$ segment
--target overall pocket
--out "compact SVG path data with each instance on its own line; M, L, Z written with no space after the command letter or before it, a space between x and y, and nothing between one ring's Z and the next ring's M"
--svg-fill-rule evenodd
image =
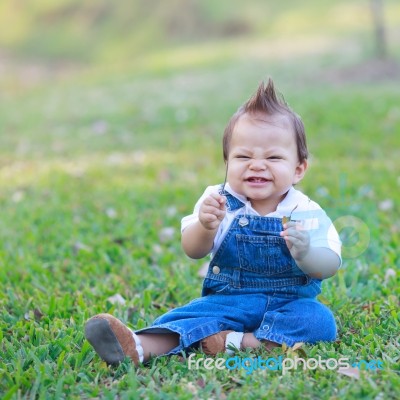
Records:
M284 239L276 236L251 236L238 234L236 237L238 249L239 260L241 269L257 273L262 275L269 276L287 274L297 267L291 255Z
M228 282L215 280L209 278L205 278L203 285L202 292L202 296L204 296L212 294L228 294L230 291L231 286Z

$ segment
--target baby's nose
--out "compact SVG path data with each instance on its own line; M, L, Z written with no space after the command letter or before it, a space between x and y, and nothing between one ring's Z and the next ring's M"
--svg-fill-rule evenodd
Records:
M266 169L266 165L265 160L261 159L253 159L250 164L250 169L257 170L262 170Z

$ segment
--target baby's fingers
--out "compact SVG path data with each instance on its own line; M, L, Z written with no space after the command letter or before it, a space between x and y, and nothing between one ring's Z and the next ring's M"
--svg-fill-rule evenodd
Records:
M221 221L221 218L220 218L216 215L212 213L204 213L199 216L199 220L202 225L207 229L217 229Z
M217 218L221 219L224 217L226 208L225 207L226 199L225 197L218 194L212 194L206 198L203 203L200 210L200 213L209 213L214 215L218 217Z
M303 225L299 222L293 222L293 221L287 223L283 225L284 229L281 233L280 231L280 236L284 238L285 240L291 238L290 243L294 243L297 241L303 242L307 242L309 240L309 236L308 231L304 230Z
M286 231L286 229L293 228L300 231L304 230L303 221L299 220L300 221L290 221L283 224L283 227Z
M206 200L208 199L209 201L209 205L213 205L223 210L225 209L226 199L226 197L221 195L217 193L212 193Z
M202 214L201 218L200 218L202 222L207 223L211 223L218 220L218 216L213 213L208 213L206 212Z
M209 206L205 205L202 210L202 213L200 214L206 214L215 216L216 218L220 218L224 216L225 215L225 211L220 209L213 206Z

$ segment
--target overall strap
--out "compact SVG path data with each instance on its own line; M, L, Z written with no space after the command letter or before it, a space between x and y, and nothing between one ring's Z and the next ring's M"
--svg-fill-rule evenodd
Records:
M224 189L223 190L223 185L221 185L219 190L219 194L225 196L227 200L226 202L226 206L228 211L232 212L243 207L245 204L241 201L232 195Z

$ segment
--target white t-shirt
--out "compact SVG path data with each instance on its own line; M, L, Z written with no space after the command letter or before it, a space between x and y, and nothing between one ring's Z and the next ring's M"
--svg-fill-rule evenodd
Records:
M301 192L292 187L288 192L286 196L278 205L275 211L264 216L280 218L291 215L291 220L301 221L302 229L307 230L310 236L310 246L317 247L326 247L332 249L341 259L341 242L338 234L332 222L325 212L317 203L311 200ZM243 207L231 212L227 211L225 217L221 223L215 238L211 254L215 254L223 240L234 218L239 215L253 215L260 216L260 214L252 208L251 203L243 196L234 192L227 182L224 189L239 200L244 203ZM199 209L204 200L212 193L219 193L220 185L208 186L205 191L195 205L193 213L183 218L181 222L181 232L188 226L198 221Z

